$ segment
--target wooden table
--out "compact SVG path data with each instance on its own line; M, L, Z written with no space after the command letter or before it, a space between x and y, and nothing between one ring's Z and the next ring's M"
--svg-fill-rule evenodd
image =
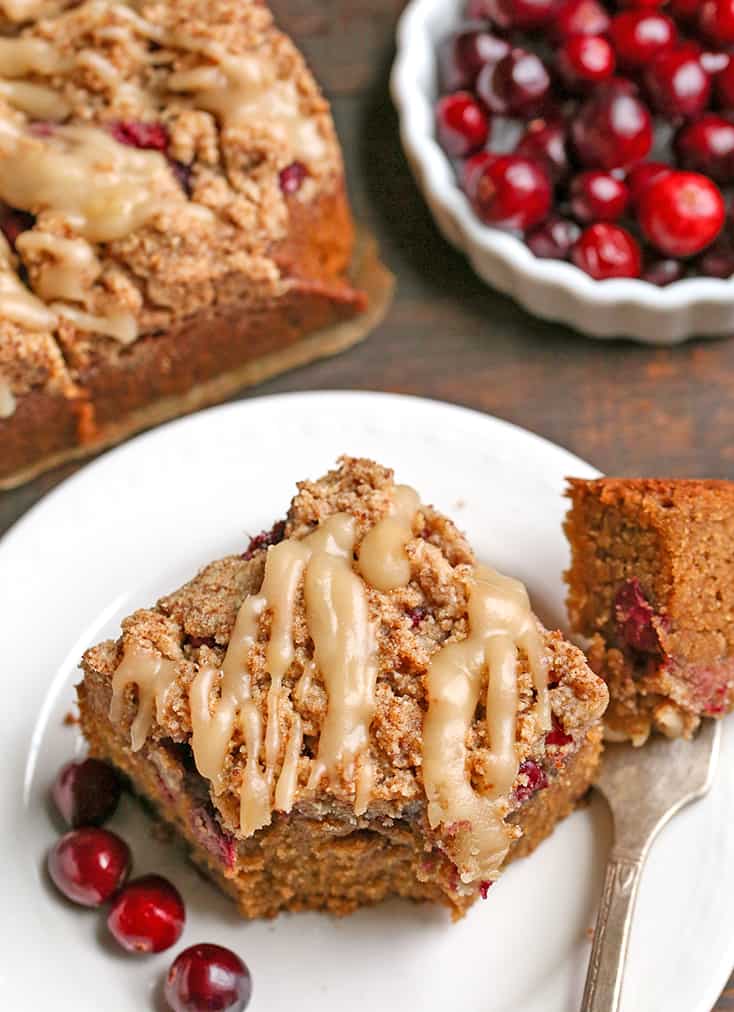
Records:
M492 292L476 279L464 260L441 239L410 176L399 145L395 115L386 85L393 51L393 30L403 0L272 0L280 22L302 46L331 99L344 148L355 211L377 232L385 260L398 277L397 297L389 318L367 342L343 356L295 371L242 396L317 388L355 388L393 391L428 396L471 406L517 423L571 449L607 473L722 477L734 479L734 341L696 341L676 349L651 350L626 342L594 342L557 325L536 321L506 298ZM0 496L0 534L49 488L76 469L72 464L21 489ZM715 1009L734 1010L734 976Z

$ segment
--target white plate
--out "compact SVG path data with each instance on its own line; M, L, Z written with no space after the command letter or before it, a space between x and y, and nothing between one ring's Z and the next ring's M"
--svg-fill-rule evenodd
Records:
M3 701L0 716L4 771L0 786L0 862L4 892L0 915L0 1005L11 1012L139 1012L157 1007L156 986L173 956L126 957L105 941L103 917L63 902L45 882L43 855L57 834L46 804L47 788L59 765L81 746L77 732L61 722L72 703L77 661L85 646L117 633L120 617L176 586L210 558L242 549L249 537L283 514L298 478L322 474L341 452L377 457L465 528L481 556L526 580L538 609L548 622L564 623L561 574L567 554L560 528L564 474L593 475L593 469L563 450L506 423L456 407L389 395L316 392L240 402L177 421L127 443L82 470L30 511L0 543ZM319 915L282 916L273 922L245 923L237 918L230 903L196 876L177 851L152 840L147 819L128 801L112 824L131 842L137 871L157 870L172 877L186 896L189 918L179 949L198 941L220 942L240 952L254 975L253 1012L298 1008L302 1012L395 1012L403 1007L431 1012L568 1012L578 1006L611 826L603 804L596 801L567 820L533 857L513 865L491 894L454 927L444 911L393 902L340 921ZM645 874L633 935L624 1012L709 1012L734 962L734 738L729 727L717 784L708 798L680 815L657 842Z

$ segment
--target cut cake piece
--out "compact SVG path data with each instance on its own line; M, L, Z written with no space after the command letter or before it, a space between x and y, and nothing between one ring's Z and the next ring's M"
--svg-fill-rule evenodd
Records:
M567 576L568 608L572 629L589 641L587 652L592 666L608 683L611 700L605 719L608 737L643 744L653 728L671 737L691 736L703 717L719 717L734 709L734 483L723 481L603 478L591 481L569 479L568 494L572 503L564 526L573 556Z
M11 487L64 460L90 453L139 429L224 398L275 373L344 349L364 336L387 309L392 280L378 261L372 241L357 243L346 192L341 154L328 105L294 44L276 28L268 8L258 0L170 0L135 2L0 3L0 487ZM62 361L63 375L36 368L41 343Z
M409 488L395 485L391 471L365 459L345 458L319 481L300 483L286 519L253 540L245 553L215 561L179 590L123 621L121 637L86 651L78 690L81 724L92 754L114 764L185 840L195 861L236 900L244 917L273 916L281 910L323 909L342 914L392 895L445 904L458 917L495 879L508 860L531 851L586 791L597 767L602 739L600 717L609 699L604 682L591 672L580 650L541 625L531 611L524 585L478 565L462 533Z

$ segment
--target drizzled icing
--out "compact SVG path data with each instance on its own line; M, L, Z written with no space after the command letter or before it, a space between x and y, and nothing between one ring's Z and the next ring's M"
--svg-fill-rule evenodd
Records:
M110 708L110 718L113 723L119 722L122 716L124 701L124 690L128 684L135 683L138 689L138 699L137 712L131 727L131 744L134 751L141 749L149 733L154 716L158 718L163 710L167 693L177 676L177 663L136 646L132 646L126 650L125 654L113 677L112 684L112 698Z
M241 604L221 668L200 666L189 688L192 730L191 745L198 770L218 796L228 789L228 765L233 739L242 741L246 757L240 788L240 831L245 838L270 823L273 810L290 812L298 792L304 725L295 704L301 704L317 671L326 689L328 704L316 752L300 792L313 793L325 779L332 788L353 783L355 814L366 811L376 775L370 753L370 728L374 714L377 667L376 627L370 616L369 588L386 594L408 585L412 575L406 550L420 503L412 488L395 487L391 509L362 539L355 573L356 521L350 514L333 514L304 539L287 539L268 550L262 587ZM495 877L506 855L512 835L505 823L506 801L517 775L518 652L526 657L537 695L536 709L539 728L550 729L550 711L540 629L522 584L485 567L476 567L468 578L468 633L465 639L441 646L431 659L426 678L427 708L424 720L422 770L430 826L446 830L447 847L464 883ZM144 670L141 684L135 675L140 654L127 654L113 681L117 700L127 682L138 682L140 702L132 747L140 747L150 729L155 706L165 696L167 672ZM484 774L492 785L481 794L473 789L467 765L466 737L474 722L484 682L488 752ZM289 707L286 677L295 661L295 612L302 593L307 629L315 650L295 683ZM264 652L264 668L270 680L265 708L252 699L252 656L268 615L269 633Z
M0 375L0 419L9 418L14 414L16 407L16 400L8 381Z
M537 620L531 610L525 586L486 567L477 567L470 583L468 606L469 634L465 640L446 645L431 658L427 679L428 708L424 725L423 748L423 777L428 803L428 820L433 829L441 825L454 829L452 854L464 883L495 878L505 857L512 838L496 801L509 792L519 770L515 745L518 698L517 661L518 648L526 654L538 696L537 708L541 729L551 729L546 675ZM478 705L483 671L488 671L486 706L491 789L480 795L472 786L468 770L466 739Z

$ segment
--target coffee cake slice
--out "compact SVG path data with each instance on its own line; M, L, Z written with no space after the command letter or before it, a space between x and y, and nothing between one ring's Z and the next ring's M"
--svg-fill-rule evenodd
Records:
M590 784L601 752L600 717L608 701L607 688L560 632L547 632L533 614L523 585L479 564L457 527L406 487L394 484L392 471L364 459L342 458L337 468L315 482L301 482L284 521L253 540L245 552L213 562L181 589L123 621L121 637L86 651L78 693L82 727L92 754L114 763L187 843L194 860L236 899L244 917L273 916L281 910L324 909L341 915L393 895L445 904L458 917L487 889L510 859L531 851L571 809Z
M716 481L605 478L593 481L570 479L568 492L572 505L564 525L573 557L567 574L569 615L573 630L587 639L591 666L608 682L611 700L605 719L608 737L643 744L653 728L672 737L692 735L702 717L720 717L734 708L734 482Z

